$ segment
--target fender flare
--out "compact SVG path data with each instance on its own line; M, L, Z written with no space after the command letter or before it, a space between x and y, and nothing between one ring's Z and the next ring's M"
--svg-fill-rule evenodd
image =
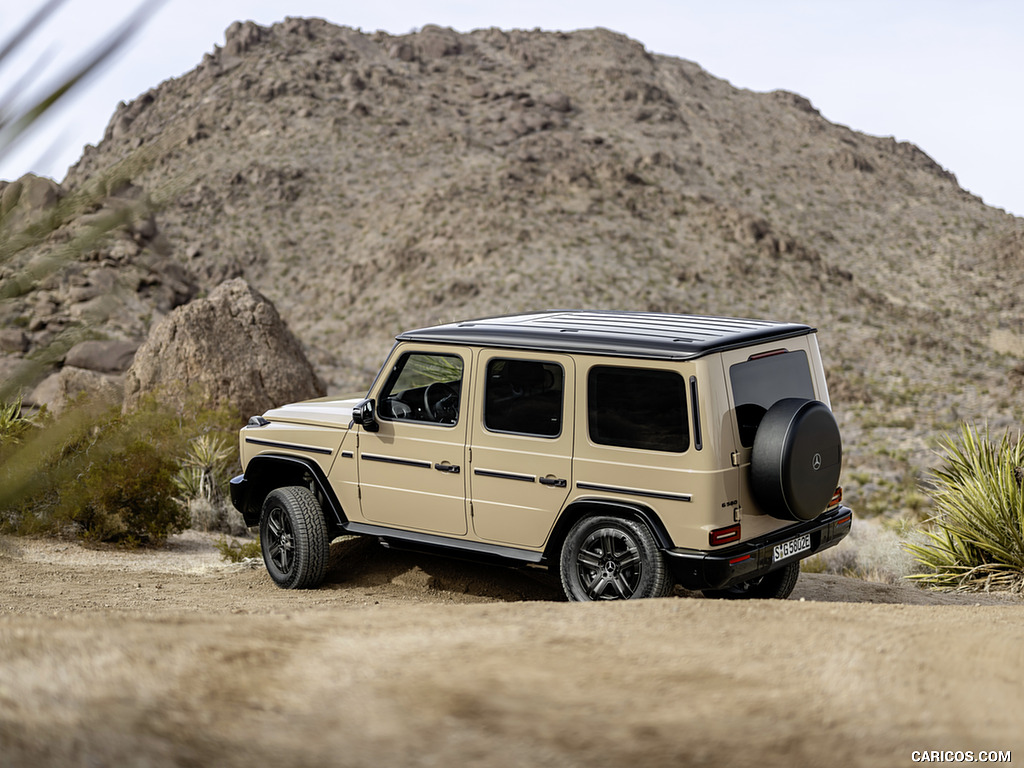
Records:
M648 527L654 537L660 550L674 549L674 544L659 516L648 506L635 502L597 497L584 497L575 500L563 510L548 540L545 550L545 559L551 562L557 562L563 542L572 526L583 517L592 514L611 514L640 521Z
M340 503L321 467L315 462L307 458L284 454L265 453L252 457L244 472L245 489L240 510L248 526L258 524L263 502L267 495L275 488L287 485L303 485L301 479L307 472L312 478L312 491L321 504L327 524L332 529L340 529L349 522ZM281 481L291 477L295 482Z

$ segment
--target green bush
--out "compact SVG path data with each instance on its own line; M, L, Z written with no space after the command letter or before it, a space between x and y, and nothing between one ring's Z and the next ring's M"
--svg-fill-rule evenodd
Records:
M237 417L227 412L205 408L197 401L176 412L150 401L128 414L86 402L76 403L59 419L53 419L20 445L0 445L0 530L13 533L73 534L92 540L130 544L157 544L189 526L189 509L175 501L180 456L186 455L191 440L197 435L209 435L211 441L227 450L226 434L237 429Z
M936 513L923 532L923 541L907 547L926 571L910 577L935 586L967 590L1002 589L1020 591L1024 586L1024 437L1011 438L1008 432L996 443L992 440L987 429L982 433L974 426L964 424L956 438L947 436L941 445L945 465L932 474L932 492Z

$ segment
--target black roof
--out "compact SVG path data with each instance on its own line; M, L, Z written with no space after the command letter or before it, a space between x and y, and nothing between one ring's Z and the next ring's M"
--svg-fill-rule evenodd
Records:
M815 329L807 325L724 317L613 311L552 310L540 312L478 319L407 331L399 335L396 339L483 346L676 360L690 359L718 351L813 333Z

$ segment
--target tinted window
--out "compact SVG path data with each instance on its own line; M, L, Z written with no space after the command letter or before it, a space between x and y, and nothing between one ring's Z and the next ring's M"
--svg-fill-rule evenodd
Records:
M388 420L413 421L452 425L458 421L463 363L459 356L421 353L407 353L401 357L392 370L382 392L378 406L378 417Z
M803 350L797 350L752 359L731 366L730 375L741 443L746 447L752 447L757 428L766 411L778 400L789 398L815 399L814 391L807 356Z
M533 360L493 359L487 365L484 412L484 423L487 430L548 437L558 436L561 431L562 400L564 372L560 365Z
M588 420L590 437L593 442L613 446L681 453L689 448L689 436L686 407L686 390L683 377L670 371L622 367L598 366L590 370L588 382Z

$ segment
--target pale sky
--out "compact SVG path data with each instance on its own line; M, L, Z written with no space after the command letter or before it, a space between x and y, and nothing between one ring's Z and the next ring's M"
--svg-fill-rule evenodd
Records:
M251 19L266 26L287 16L316 16L344 26L402 34L432 22L464 31L484 27L569 30L602 26L631 36L651 51L688 59L737 87L761 91L787 89L808 97L827 119L866 133L914 142L958 178L961 185L990 204L1024 216L1024 150L1020 131L1024 110L1024 3L1019 0L648 0L529 0L505 3L444 0L333 1L314 0L168 0L112 64L90 81L36 132L38 138L0 159L0 179L13 179L29 171L61 179L87 143L98 143L119 100L129 101L151 87L194 68L213 47L224 42L224 30L232 21ZM137 8L142 0L67 0L21 54L0 64L0 99L47 54L53 65L44 72L55 75ZM42 5L41 0L30 0L12 9L13 0L0 4L0 47L22 20Z

